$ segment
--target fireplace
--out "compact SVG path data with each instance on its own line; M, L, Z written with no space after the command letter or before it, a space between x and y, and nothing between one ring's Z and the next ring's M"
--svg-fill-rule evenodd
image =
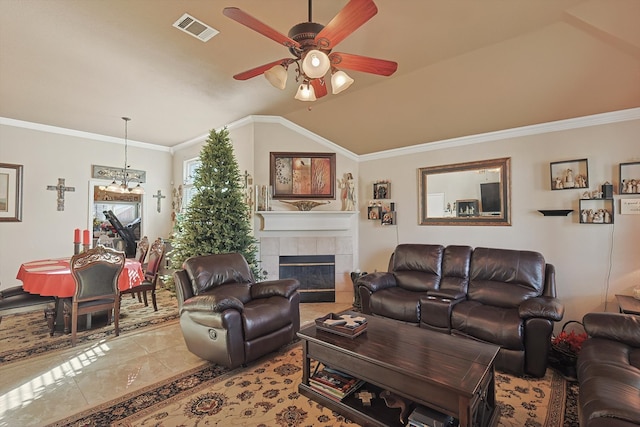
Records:
M335 302L335 255L298 255L296 256L279 256L279 278L294 278L299 280L300 284L299 292L301 298L301 302Z

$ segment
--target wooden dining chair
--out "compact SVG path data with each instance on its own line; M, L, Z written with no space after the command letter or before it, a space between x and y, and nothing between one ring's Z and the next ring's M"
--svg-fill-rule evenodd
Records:
M163 239L157 238L151 246L148 256L148 260L145 272L145 278L141 284L139 285L121 292L121 294L132 293L142 294L145 306L148 306L147 292L150 292L154 311L158 311L156 297L156 287L159 276L159 272L165 252L165 245Z
M65 330L69 329L69 320L71 324L71 335L72 346L76 345L78 316L99 311L108 311L108 324L113 320L115 328L115 335L119 336L119 322L120 294L118 286L118 278L125 265L125 253L99 245L94 248L73 256L70 262L70 269L76 285L75 292L71 300L65 299L63 311L64 315Z
M147 236L144 236L138 243L137 245L135 259L142 265L143 271L146 267L145 262L149 249L149 241ZM136 299L137 294L138 301L142 303L142 297L140 293L132 293L132 298Z

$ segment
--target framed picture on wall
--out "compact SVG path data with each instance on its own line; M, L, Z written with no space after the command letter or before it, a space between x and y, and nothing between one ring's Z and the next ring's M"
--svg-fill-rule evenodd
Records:
M276 152L270 152L270 183L273 192L272 199L335 199L336 176L335 167L336 157L335 153Z
M16 164L0 163L0 222L22 222L22 209L23 189L22 184L23 170L23 166Z
M390 194L391 187L391 183L387 181L380 181L373 184L373 199L391 199L391 192Z
M574 160L554 162L550 163L550 176L551 180L550 185L551 190L562 190L573 189L588 188L589 184L588 179L588 159L579 159L578 160Z
M619 167L620 183L620 194L640 194L640 162L630 162L628 163L620 163Z

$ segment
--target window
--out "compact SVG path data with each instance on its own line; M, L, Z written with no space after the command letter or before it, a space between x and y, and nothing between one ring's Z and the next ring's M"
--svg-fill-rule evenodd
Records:
M183 195L182 212L189 205L191 200L196 193L196 189L194 186L194 180L195 174L198 169L201 165L201 162L199 158L184 161L183 178L184 183L183 190Z

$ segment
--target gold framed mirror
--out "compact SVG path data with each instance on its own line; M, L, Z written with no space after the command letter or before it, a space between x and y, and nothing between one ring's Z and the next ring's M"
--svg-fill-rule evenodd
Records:
M510 197L510 158L499 158L486 160L430 167L419 168L419 225L482 225L511 226Z

